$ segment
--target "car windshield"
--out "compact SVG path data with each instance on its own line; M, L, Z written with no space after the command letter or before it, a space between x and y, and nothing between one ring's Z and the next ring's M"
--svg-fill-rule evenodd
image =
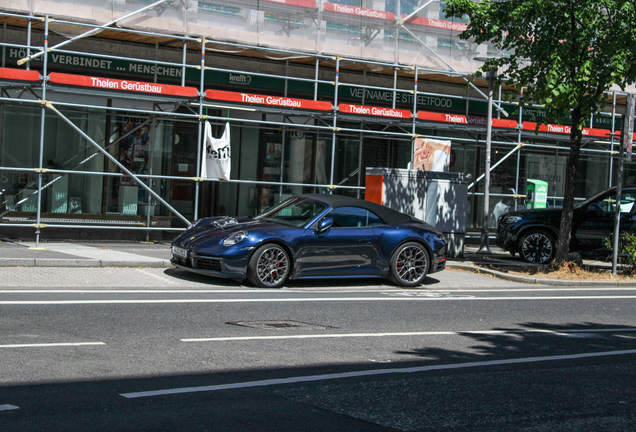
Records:
M292 198L273 208L268 209L255 219L265 220L298 227L302 227L313 219L327 207L323 204L306 198Z

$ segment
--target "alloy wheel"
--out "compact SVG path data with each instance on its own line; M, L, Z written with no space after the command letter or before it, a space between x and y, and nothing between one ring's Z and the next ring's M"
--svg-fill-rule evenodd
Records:
M552 260L554 247L552 239L549 236L542 232L536 232L525 236L521 244L520 255L528 262L538 264L543 264Z
M286 278L289 270L289 260L286 252L281 248L277 246L272 246L266 248L259 256L256 265L256 275L263 285L272 287L277 286L283 282Z
M426 274L428 267L428 260L426 252L422 248L421 246L413 244L414 245L408 245L401 250L398 254L395 261L395 275L402 283L410 285L411 284L420 282Z

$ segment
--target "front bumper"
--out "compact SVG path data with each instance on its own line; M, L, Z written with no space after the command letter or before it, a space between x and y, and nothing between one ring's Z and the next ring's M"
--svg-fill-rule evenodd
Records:
M517 238L509 227L500 223L497 229L496 241L496 245L504 250L511 252L516 252L516 246Z
M174 254L171 263L177 267L192 272L205 275L237 280L241 281L246 278L246 260L239 260L235 262L218 257L208 256L202 255L189 251L187 259Z

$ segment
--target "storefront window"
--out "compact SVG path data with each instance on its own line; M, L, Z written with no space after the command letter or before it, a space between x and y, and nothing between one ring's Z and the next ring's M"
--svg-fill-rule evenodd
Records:
M103 170L103 156L75 130L54 113L47 111L45 119L43 157L43 168L51 169L99 172ZM41 110L36 108L5 106L2 109L2 128L0 158L0 166L13 167L38 168L39 157ZM98 175L84 175L70 176L66 174L44 173L42 180L43 189L41 200L43 213L101 213L103 178ZM17 211L36 212L38 175L32 172L5 171L2 177L3 201L6 209L30 195L28 200L16 207ZM101 113L69 111L60 112L99 144L104 142L105 116Z
M134 174L142 175L159 174L166 174L167 165L166 161L171 159L171 145L173 137L171 122L157 121L153 124L153 120L146 117L132 116L116 116L112 129L116 131L113 136L115 144L110 146L109 152L117 158L124 167ZM108 177L106 204L106 214L112 214L128 216L147 216L149 211L151 216L168 216L168 209L158 205L157 200L153 197L133 178L126 176L122 177ZM170 184L165 181L144 179L144 182L164 199L169 198ZM119 168L109 162L109 172L120 172Z

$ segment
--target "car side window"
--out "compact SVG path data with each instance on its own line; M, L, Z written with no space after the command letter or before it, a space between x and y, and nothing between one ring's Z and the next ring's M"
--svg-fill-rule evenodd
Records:
M368 226L372 227L375 226L379 226L386 225L386 223L378 216L372 212L368 211Z
M384 225L384 222L375 214L365 209L357 207L341 207L332 210L328 215L334 219L333 228L351 228L373 226Z
M631 192L627 193L623 192L621 195L620 210L621 213L631 213L634 208L634 204L636 203L636 194Z
M602 199L595 202L590 205L590 210L594 210L604 212L602 213L614 214L616 209L617 202L616 198L616 194L610 194L612 195L606 196ZM636 194L631 192L621 194L620 211L622 213L631 213L633 209L636 202Z

